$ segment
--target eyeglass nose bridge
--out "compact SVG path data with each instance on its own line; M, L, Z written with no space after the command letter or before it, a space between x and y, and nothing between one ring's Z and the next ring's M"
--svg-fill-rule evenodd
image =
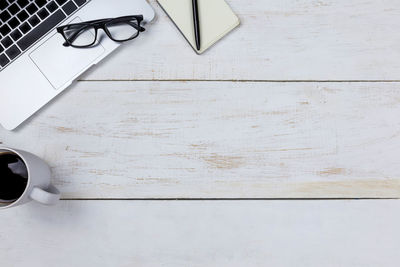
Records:
M106 24L103 24L99 25L94 25L95 33L95 40L94 45L96 42L97 41L102 41L97 39L100 37L98 35L98 31L99 29L103 30L103 31L111 40L115 41L111 34L108 30L106 26Z

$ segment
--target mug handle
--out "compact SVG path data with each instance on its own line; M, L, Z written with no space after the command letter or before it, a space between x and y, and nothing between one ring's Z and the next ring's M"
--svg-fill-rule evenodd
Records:
M49 191L46 191L38 187L34 187L30 195L30 198L36 201L45 205L54 205L57 203L60 198L60 194L59 190L52 185L50 185L50 186L47 190Z

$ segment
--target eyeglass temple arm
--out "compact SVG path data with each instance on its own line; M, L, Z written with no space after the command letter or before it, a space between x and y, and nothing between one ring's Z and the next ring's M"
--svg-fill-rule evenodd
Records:
M129 24L136 29L141 32L145 31L145 28L132 22L128 22L128 24Z

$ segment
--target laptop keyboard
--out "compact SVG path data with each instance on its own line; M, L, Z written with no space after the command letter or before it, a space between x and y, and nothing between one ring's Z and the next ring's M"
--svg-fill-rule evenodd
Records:
M0 71L1 71L32 45L66 18L87 2L89 0L0 0Z

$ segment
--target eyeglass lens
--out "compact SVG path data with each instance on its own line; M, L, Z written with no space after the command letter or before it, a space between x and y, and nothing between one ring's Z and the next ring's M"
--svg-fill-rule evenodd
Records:
M112 39L119 41L123 41L128 40L137 36L139 32L138 29L139 28L138 24L136 20L130 20L132 21L118 22L111 22L106 24L106 27L111 36Z
M88 46L94 44L96 40L96 32L94 27L89 25L82 25L76 24L78 25L69 25L71 26L65 28L64 31L65 36L70 43L71 44L79 47Z

